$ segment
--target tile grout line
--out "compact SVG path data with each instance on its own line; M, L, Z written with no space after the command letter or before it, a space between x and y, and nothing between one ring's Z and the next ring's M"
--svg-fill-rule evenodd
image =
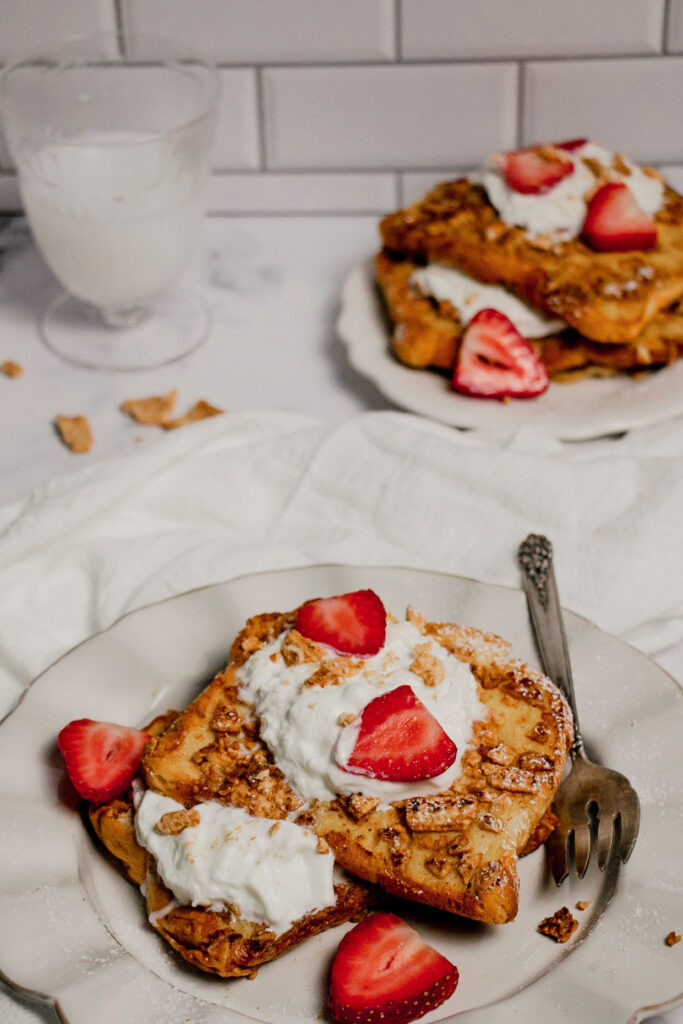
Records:
M123 11L123 0L112 0L114 12L115 28L123 44L122 48L125 56L127 50L125 18Z
M259 161L261 173L268 170L267 163L266 126L264 88L263 76L264 68L255 68L256 76L256 96L257 142L259 153Z
M524 116L526 100L527 69L525 61L520 61L518 65L517 84L517 106L516 110L517 116L517 132L516 139L518 148L522 146L522 142L524 131Z
M668 38L670 26L671 10L671 0L664 0L661 45L661 51L662 55L666 55L668 52Z
M394 29L394 40L395 50L394 63L402 63L403 59L402 52L402 32L401 9L401 0L393 0L394 20L395 18Z
M654 53L641 50L618 53L558 54L542 55L495 56L432 58L415 58L397 61L373 59L337 60L325 61L317 60L292 62L264 61L241 62L216 60L216 66L222 69L245 70L257 69L290 72L317 70L333 70L342 71L351 68L362 68L383 69L399 67L411 68L450 67L463 67L506 64L515 65L520 62L529 63L554 64L558 63L571 64L582 62L594 63L603 62L609 64L624 60L640 62L649 60L654 61L674 62L683 58L683 52Z

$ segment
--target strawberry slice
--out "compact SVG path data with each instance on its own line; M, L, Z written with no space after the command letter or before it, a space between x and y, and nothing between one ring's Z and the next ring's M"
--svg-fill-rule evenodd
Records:
M410 686L405 684L375 698L366 705L358 718L342 731L338 750L340 754L339 766L351 774L392 781L418 781L442 774L456 759L457 747L425 705L417 697ZM356 739L347 759L342 755L349 737Z
M650 249L657 244L657 227L639 207L627 184L611 182L603 185L597 190L589 201L582 231L582 239L594 249L600 251L625 251Z
M575 139L552 143L554 148L570 152L582 147L587 144L589 140L585 138L573 138Z
M453 994L459 979L458 969L451 962L422 940L417 932L392 913L375 913L365 918L342 938L332 963L329 1007L334 1019L342 1024L366 1024L371 1021L380 1021L384 1024L401 1024L418 1018L440 1005Z
M506 182L511 189L524 194L541 194L547 192L573 171L574 167L573 162L554 147L550 146L524 147L502 155L502 169Z
M522 337L508 318L497 310L488 308L481 311L471 320L464 333L452 379L452 388L463 394L486 398L503 398L507 397L524 398L534 397L544 392L548 387L549 377L546 369L527 340Z
M120 795L128 789L137 771L145 742L150 738L145 732L111 723L83 719L72 721L59 732L58 745L64 759L68 775L79 794L94 803L101 803Z
M366 656L375 655L384 645L386 633L386 611L381 600L370 588L332 597L318 599L304 604L297 613L296 629L307 638L334 648L339 653Z

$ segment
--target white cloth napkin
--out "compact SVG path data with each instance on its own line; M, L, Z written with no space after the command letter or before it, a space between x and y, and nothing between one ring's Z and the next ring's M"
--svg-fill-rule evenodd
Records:
M9 709L31 679L66 650L135 607L202 585L252 571L329 561L425 567L515 586L520 581L515 556L518 543L531 531L545 533L553 541L563 604L650 652L683 639L683 563L681 542L683 511L683 424L647 429L620 439L567 446L525 429L507 438L460 432L400 413L369 413L338 425L275 412L226 415L147 442L131 455L89 465L75 475L57 481L0 510L0 711Z

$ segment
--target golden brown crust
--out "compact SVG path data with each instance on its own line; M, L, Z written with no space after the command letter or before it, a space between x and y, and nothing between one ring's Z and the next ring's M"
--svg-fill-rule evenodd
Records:
M372 807L364 800L343 798L330 802L316 801L296 818L325 838L342 868L397 895L490 923L501 923L513 919L517 910L517 859L549 805L560 781L572 733L570 714L557 689L543 676L512 660L508 643L490 634L449 624L428 623L411 611L412 622L461 660L470 664L479 685L479 697L489 710L487 720L475 724L473 746L464 754L462 774L450 790L440 796L399 802L387 808ZM251 711L239 698L236 671L249 655L293 624L295 613L258 616L249 621L234 643L231 661L164 736L147 746L142 764L148 786L189 806L203 799L218 799L262 816L282 818L302 805L260 739ZM240 731L226 735L211 726L217 714L222 722L228 708L239 718ZM508 766L499 765L501 744L510 750Z
M658 231L658 245L648 252L595 252L578 239L549 244L544 240L530 240L523 229L505 224L487 198L485 189L465 178L437 185L421 202L383 218L380 228L384 246L394 252L453 265L484 282L506 285L523 299L566 322L585 337L600 342L621 343L635 340L655 314L683 295L683 200L673 189L665 187L664 207L654 216Z
M392 326L391 347L398 359L410 367L451 371L455 363L463 333L463 327L456 311L449 303L439 302L421 295L410 285L410 276L420 265L408 258L382 251L375 258L376 277ZM672 363L683 354L683 316L680 299L655 316L633 342L620 344L593 342L569 329L531 343L550 375L556 380L575 379L579 376L657 368Z
M335 885L336 905L307 915L299 920L287 931L277 936L263 925L241 919L236 913L212 911L201 907L177 906L170 891L166 888L154 869L153 857L137 844L134 830L132 801L129 796L98 807L91 807L89 813L96 834L117 860L129 880L138 885L143 885L150 923L186 961L205 971L226 977L251 976L260 965L288 951L309 937L352 918L365 911L377 901L378 891L363 883L351 880Z
M130 793L100 806L90 805L88 812L94 832L130 881L143 887L150 923L186 961L205 971L227 977L252 976L260 965L290 950L309 937L363 913L378 901L379 891L370 886L352 878L335 884L336 902L334 906L309 914L295 922L289 930L277 936L262 925L242 919L237 912L216 912L201 907L177 906L171 893L156 873L154 859L136 840L132 797ZM181 716L176 712L170 711L156 719L144 730L154 737L159 737ZM190 809L163 816L160 823L166 818L188 816L182 820L183 828L193 823Z

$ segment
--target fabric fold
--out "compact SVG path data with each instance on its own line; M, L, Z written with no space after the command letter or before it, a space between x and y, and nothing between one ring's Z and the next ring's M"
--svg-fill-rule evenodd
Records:
M529 532L544 532L552 541L563 604L649 653L683 639L683 568L679 523L683 500L683 424L652 428L621 438L567 446L525 429L509 437L454 430L405 413L369 413L336 425L289 413L228 414L180 431L121 458L105 461L34 491L24 500L0 510L0 710L8 710L31 679L65 651L134 608L200 586L249 572L324 562L402 565L458 574L517 587L516 547Z

